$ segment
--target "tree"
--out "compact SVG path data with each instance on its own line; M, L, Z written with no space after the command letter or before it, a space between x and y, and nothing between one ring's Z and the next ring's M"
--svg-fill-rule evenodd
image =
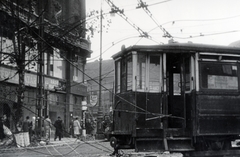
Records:
M30 22L33 3L33 1L18 1L20 0L9 1L3 0L5 1L1 1L1 8L6 12L2 12L1 18L2 22L1 26L2 26L3 30L1 36L5 44L3 43L1 55L2 59L0 62L0 64L5 64L10 66L16 70L15 74L11 76L5 78L0 82L2 83L17 76L18 74L18 81L19 79L18 87L16 91L11 91L5 92L5 97L7 92L7 94L16 93L17 95L17 103L14 104L12 112L13 119L15 123L14 124L15 127L14 130L17 131L17 125L22 116L22 107L24 103L25 82L24 78L26 70L36 69L36 61L37 57L36 50L36 42L29 32L29 28L31 24ZM23 10L22 6L26 7L29 10ZM25 16L25 21L23 21L21 16Z

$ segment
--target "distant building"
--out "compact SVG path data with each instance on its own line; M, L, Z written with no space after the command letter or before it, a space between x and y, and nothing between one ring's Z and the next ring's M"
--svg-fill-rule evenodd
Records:
M102 86L102 99L101 97L102 103L101 101L102 106L103 116L105 115L109 115L111 111L112 107L113 99L114 76L114 61L112 60L103 60L102 63L102 74L101 78ZM89 103L88 111L89 115L95 117L93 118L97 118L98 106L99 86L99 61L93 61L95 62L90 62L86 64L86 74L92 78L85 78L88 86L88 105Z
M25 84L23 113L23 117L29 116L37 118L39 110L38 101L42 97L42 116L49 115L50 119L54 122L59 115L64 121L66 128L69 128L71 117L76 116L82 117L82 102L87 98L87 86L83 83L85 79L84 75L86 60L92 54L90 41L85 38L85 0L56 0L40 1L14 0L10 1L6 0L1 0L0 9L0 116L6 114L11 122L11 129L14 126L12 113L16 111L17 101L17 95L19 80L18 73L20 69L16 65L17 60L13 57L26 53L21 60L25 60L25 67L23 67L25 74ZM44 91L44 95L38 95L39 88L38 77L39 72L43 74L44 81L43 85ZM38 62L40 52L39 45L41 43L43 44L42 51L44 55L42 64L44 68L42 72L39 71ZM20 38L21 42L15 43L13 42ZM43 15L44 17L41 22L40 20ZM41 35L40 31L44 32Z

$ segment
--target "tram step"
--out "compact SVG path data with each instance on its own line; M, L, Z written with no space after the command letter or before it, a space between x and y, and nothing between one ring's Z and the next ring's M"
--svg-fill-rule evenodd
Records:
M170 140L191 140L191 138L189 137L168 137L165 139Z
M136 141L162 141L164 139L160 138L137 138Z
M196 150L193 148L169 148L169 151L174 152L190 152Z
M163 139L161 138L155 138L151 137L153 138L137 138L136 141L135 146L135 150L138 152L142 152L157 151L164 151Z
M136 129L136 136L138 137L145 138L150 137L152 138L157 137L161 137L163 134L163 129L159 128L155 128L157 129Z
M195 149L192 147L192 143L191 138L187 137L167 137L167 139L168 147L169 151L181 152L186 151L192 151Z

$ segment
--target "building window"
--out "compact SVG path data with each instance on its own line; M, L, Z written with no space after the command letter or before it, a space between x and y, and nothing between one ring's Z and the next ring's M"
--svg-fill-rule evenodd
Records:
M16 66L16 62L14 61L14 57L10 57L12 56L10 54L14 55L13 51L14 52L13 44L12 40L10 40L6 38L2 38L1 46L1 50L2 54L1 57L0 61L1 59L1 64L12 66L16 67L14 66Z
M75 54L74 57L73 61L74 65L73 70L73 81L78 82L83 82L84 76L83 74L84 70L84 65L83 61L84 62L83 58Z
M64 51L60 51L59 49L54 48L49 50L45 53L44 61L45 69L45 74L51 76L56 77L62 79L66 79L66 62L64 58L65 54L65 52Z

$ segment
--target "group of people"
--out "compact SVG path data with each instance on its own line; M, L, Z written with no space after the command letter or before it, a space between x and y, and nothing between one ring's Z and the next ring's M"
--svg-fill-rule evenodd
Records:
M58 138L60 142L63 136L64 126L64 125L62 121L60 115L58 118L53 125L49 117L47 116L49 115L47 115L44 120L43 127L44 125L44 134L46 142L46 144L48 144L50 140L51 131L52 127L52 124L55 128L55 133L54 140L55 142L57 138Z
M60 142L62 138L64 133L64 125L62 120L60 116L57 119L53 125L49 116L46 116L44 120L43 121L44 135L46 144L48 144L50 140L51 130L53 127L54 125L55 129L55 133L54 140L59 139ZM24 132L28 132L29 134L30 142L31 140L31 138L35 131L34 131L33 127L33 123L30 119L29 116L26 116L26 119L23 121L22 122L20 129ZM78 117L75 117L75 118L70 125L72 125L69 127L73 130L74 136L78 139L80 139L82 132L83 124L79 121ZM5 114L3 117L0 117L0 141L2 141L5 137L4 129L8 128L9 131L10 129L10 123ZM94 133L95 135L94 131L96 127L96 125L95 121L91 121L90 119L87 119L85 124L87 133L88 134L92 135L90 136L95 136Z
M56 130L55 131L55 135L54 140L59 139L60 142L62 137L63 137L64 129L64 125L61 119L61 117L57 117L59 118L54 122L53 126L54 126ZM71 125L70 128L72 128L74 133L74 136L78 139L80 139L81 136L82 126L78 118L77 116ZM51 121L47 115L44 121L44 129L46 142L48 143L50 139L50 131L52 127L52 125Z
M92 119L86 119L85 124L85 126L83 121L79 121L78 117L75 117L72 121L70 125L71 134L72 136L78 138L76 139L80 139L80 138L82 134L82 130L83 128L86 129L86 134L89 135L95 139L96 129L96 122Z

